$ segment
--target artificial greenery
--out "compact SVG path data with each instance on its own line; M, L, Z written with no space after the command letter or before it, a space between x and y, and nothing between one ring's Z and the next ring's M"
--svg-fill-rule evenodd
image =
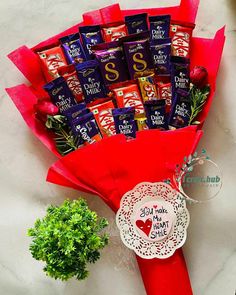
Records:
M54 132L54 138L57 150L63 156L77 149L77 139L74 138L70 129L69 129L67 121L65 116L60 115L50 116L48 114L46 123L46 127Z
M30 247L30 251L35 259L46 262L44 269L47 275L56 279L67 280L75 276L79 280L85 279L88 275L87 263L93 263L100 258L100 254L99 250L105 247L108 242L108 235L101 231L108 225L108 221L104 218L99 218L96 213L89 209L85 200L83 199L77 199L79 200L71 201L67 200L60 206L53 206L48 207L46 216L42 219L37 219L33 228L28 229L28 235L33 238Z
M210 87L211 86L207 85L201 89L193 85L190 91L191 105L191 113L189 123L189 125L194 124L192 125L196 125L200 123L200 122L195 120L198 115L202 110L205 103L210 92Z

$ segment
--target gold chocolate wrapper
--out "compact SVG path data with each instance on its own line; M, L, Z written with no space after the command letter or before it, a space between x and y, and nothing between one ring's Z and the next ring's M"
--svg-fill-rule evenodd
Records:
M148 76L153 74L154 76L155 72L154 69L147 69L147 70L140 72L136 72L134 75L134 79L139 79L137 78Z
M139 115L135 115L135 119L137 126L138 131L147 130L148 128L148 127L146 123L147 118L146 118L144 114L137 114Z
M158 96L156 88L154 81L154 74L152 74L147 76L138 78L138 80L142 97L143 101L157 100L158 98Z

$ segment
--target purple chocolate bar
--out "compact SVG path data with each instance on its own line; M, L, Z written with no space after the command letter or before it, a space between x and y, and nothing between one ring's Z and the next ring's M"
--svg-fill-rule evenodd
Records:
M190 97L189 92L179 89L178 89L175 94L171 109L171 111L169 119L169 126L173 128L179 128L187 126L189 123L191 111L191 101Z
M88 108L86 108L86 104L83 102L73 106L64 112L65 117L66 116L69 123L71 126L72 121L77 117L85 114L89 112L90 112Z
M77 33L64 37L60 38L61 45L68 63L70 64L75 63L81 63L85 61L86 59L86 57L82 46L80 41L80 37L79 33Z
M94 50L92 47L93 51L99 64L100 68L103 78L105 84L108 85L112 83L115 83L124 81L128 79L128 75L126 65L123 49L119 44L120 43L116 41L112 41L114 42L105 43L95 46Z
M177 89L181 89L186 91L188 92L189 91L190 83L190 60L186 58L182 57L177 57L173 56L175 57L171 57L170 62L171 60L171 76L172 92L172 96L174 99Z
M134 107L128 107L126 108L117 108L112 110L112 114L114 118L116 133L119 134L121 133L129 137L135 138L136 136L136 131L137 129L134 117L135 113L135 111Z
M151 59L150 47L149 38L143 36L146 36L145 32L143 32L139 34L136 34L123 38L124 43L123 44L124 48L130 76L131 80L132 79L136 78L137 73L143 72L147 70L153 69L153 67Z
M94 25L92 26L87 26L79 27L79 32L80 32L84 47L87 57L87 59L92 59L94 58L93 53L91 49L91 47L97 44L103 43L103 38L101 33L101 29L100 25Z
M150 129L156 129L167 130L168 128L168 123L166 111L166 106L164 98L163 100L158 100L148 101L144 103L146 114L147 120L147 124Z
M162 15L158 16L151 16L149 17L150 29L150 37L151 41L154 40L160 39L167 38L169 37L170 25L170 15Z
M80 144L82 144L86 145L94 143L102 139L102 137L99 129L94 116L92 112L89 113L79 117L75 118L72 123L72 131L75 137L79 137L80 139Z
M59 108L61 114L64 114L65 111L72 107L72 106L77 104L77 103L74 96L72 92L68 86L65 79L62 77L60 77L50 82L43 87L48 93L51 98L53 103Z
M167 39L160 39L152 41L150 46L152 58L155 70L157 74L162 75L170 74L170 65L171 45L171 39L169 38L165 38Z
M98 62L94 60L90 60L92 61L88 61L81 64L77 64L76 67L76 71L82 88L86 103L90 103L91 102L97 98L102 98L106 97L106 91L100 71Z
M147 13L141 13L143 14L139 14L128 16L125 17L125 21L128 31L129 34L133 34L142 32L148 30L147 17Z

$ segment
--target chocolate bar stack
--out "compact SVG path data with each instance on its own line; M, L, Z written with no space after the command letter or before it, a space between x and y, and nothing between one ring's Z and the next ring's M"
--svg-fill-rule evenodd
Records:
M121 133L130 138L135 138L136 132L148 129L157 129L164 130L180 128L188 125L191 111L191 103L189 94L190 86L190 62L189 57L190 45L194 24L171 20L170 15L149 16L145 13L134 15L126 16L124 22L117 22L104 25L83 26L78 28L78 33L60 38L54 47L41 48L37 51L47 83L44 88L51 100L59 109L60 114L66 117L68 127L72 132L73 136L77 138L78 147L90 144L100 140L104 137Z

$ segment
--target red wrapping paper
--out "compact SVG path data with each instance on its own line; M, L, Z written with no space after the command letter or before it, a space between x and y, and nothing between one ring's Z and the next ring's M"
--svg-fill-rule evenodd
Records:
M196 127L191 126L175 131L168 131L162 132L158 130L150 130L138 132L136 140L127 141L123 135L107 138L97 143L76 151L64 157L54 164L49 170L47 180L54 183L74 188L81 189L80 184L82 183L91 188L116 212L120 205L120 200L124 193L132 189L136 185L141 182L155 182L162 181L169 178L172 180L175 166L183 161L184 156L191 154L195 149L203 131L197 131ZM190 295L192 292L187 270L182 252L179 248L171 258L162 260L158 259L143 259L137 256L137 259L147 293L149 295L154 295L161 294L170 295L174 294L181 295Z
M173 174L173 167L182 160L184 156L192 152L195 148L202 132L196 130L201 128L208 114L215 93L215 83L223 48L225 38L224 33L224 27L218 31L213 39L199 38L193 37L191 47L191 66L200 65L207 67L209 75L209 82L211 86L211 93L198 119L202 123L196 127L188 127L180 130L163 132L156 130L150 130L138 133L136 140L127 143L123 135L118 135L114 137L105 139L98 143L79 150L63 158L50 168L48 175L48 180L58 184L98 195L116 212L118 208L121 196L141 181L158 181L167 178ZM179 6L162 8L127 10L121 10L118 3L83 15L83 22L78 24L59 34L42 42L30 49L26 46L22 46L8 55L11 60L31 83L30 87L23 84L10 88L6 90L20 112L24 120L34 133L57 157L61 158L56 149L50 133L35 119L34 106L38 99L47 95L41 87L46 83L40 65L39 58L35 52L41 48L58 42L58 38L77 32L79 25L84 25L113 22L123 20L124 16L139 13L146 12L150 15L163 14L171 14L173 19L194 22L198 8L199 0L182 0ZM191 287L183 255L181 250L177 250L173 256L165 260L156 259L148 260L137 258L145 286L148 295L167 295L171 294L182 295L192 294ZM74 166L79 166L76 172ZM74 165L75 161L79 165Z

